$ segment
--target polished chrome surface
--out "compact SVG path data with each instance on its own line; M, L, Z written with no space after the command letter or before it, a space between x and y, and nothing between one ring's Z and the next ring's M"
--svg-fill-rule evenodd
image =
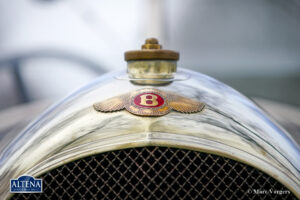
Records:
M106 99L149 86L136 85L127 80L116 79L115 77L124 76L125 71L114 72L101 77L66 98L46 111L41 117L30 125L3 150L0 155L0 198L3 199L9 195L9 179L24 174L36 176L63 164L82 157L112 150L140 146L154 145L186 148L216 154L234 159L258 168L278 180L291 190L296 196L300 198L300 153L299 148L293 139L282 129L268 118L255 104L235 90L205 75L183 70L190 78L183 81L175 81L165 86L151 86L160 90L175 92L176 94L195 99L205 103L205 108L201 113L185 114L172 111L167 115L160 117L139 117L124 111L109 113L96 112L93 108L93 103Z

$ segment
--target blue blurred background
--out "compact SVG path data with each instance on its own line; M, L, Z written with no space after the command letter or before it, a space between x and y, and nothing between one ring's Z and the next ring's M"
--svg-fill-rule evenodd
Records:
M212 76L228 84L250 97L257 97L285 103L291 105L300 106L300 0L187 0L183 1L175 0L105 0L7 0L0 0L0 111L20 104L39 101L46 99L52 102L66 95L75 89L107 71L127 68L123 55L125 50L139 49L146 37L157 37L165 49L172 49L180 52L179 67L189 68Z

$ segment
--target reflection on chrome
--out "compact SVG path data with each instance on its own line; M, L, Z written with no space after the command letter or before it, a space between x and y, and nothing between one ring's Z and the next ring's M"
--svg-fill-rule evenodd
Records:
M137 85L125 80L113 78L127 76L125 71L113 72L99 78L66 98L46 111L42 116L30 125L12 142L0 153L0 199L6 198L9 194L9 179L18 177L23 174L38 176L49 170L71 161L82 157L116 149L152 145L167 146L185 148L217 154L237 160L255 167L270 175L290 189L296 196L300 198L300 149L287 133L265 115L255 104L235 90L214 79L204 75L186 70L182 70L189 78L182 81L174 81L164 86L151 86L160 90L173 92L179 95L198 100L205 103L205 109L198 113L186 114L172 111L167 115L159 117L139 117L124 111L105 113L98 112L93 109L93 104L106 99L149 86Z

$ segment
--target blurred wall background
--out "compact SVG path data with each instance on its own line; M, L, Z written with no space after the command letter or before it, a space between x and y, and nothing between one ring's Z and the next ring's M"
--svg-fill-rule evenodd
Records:
M157 37L164 48L180 51L181 58L178 66L195 70L212 76L230 85L248 96L265 98L300 106L300 0L294 0L187 0L183 1L175 0L88 0L0 0L0 109L8 108L22 103L44 99L56 99L61 98L75 89L107 71L127 68L123 56L125 50L139 49L146 37Z

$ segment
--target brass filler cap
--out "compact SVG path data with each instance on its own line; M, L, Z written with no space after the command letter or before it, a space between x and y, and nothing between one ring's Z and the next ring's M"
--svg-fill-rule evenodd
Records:
M125 52L125 59L126 61L139 60L171 60L175 61L179 60L179 53L175 51L170 50L166 50L160 49L163 47L157 42L159 41L155 38L148 38L150 39L146 39L144 46L143 44L141 50L137 50L129 51Z

